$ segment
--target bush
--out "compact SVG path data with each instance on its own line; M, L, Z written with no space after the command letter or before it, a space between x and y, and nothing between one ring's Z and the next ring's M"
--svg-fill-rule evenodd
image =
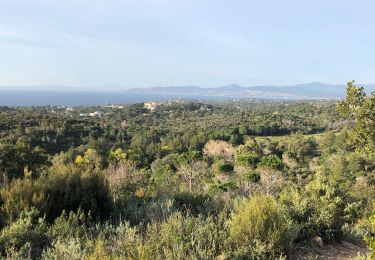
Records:
M220 181L216 181L209 185L209 192L211 195L215 195L230 191L237 189L237 187L235 183L231 181L222 181L218 180Z
M213 200L209 196L201 194L194 194L186 192L182 192L184 193L179 193L174 196L174 201L173 206L178 210L184 213L188 212L193 215L206 215L214 210L214 204Z
M259 157L257 154L253 153L243 153L245 154L241 154L237 155L235 159L237 164L243 166L248 166L255 167L259 161Z
M370 251L370 259L375 259L375 201L374 203L374 207L372 215L370 218L371 228L372 228L370 234L368 234L365 238L366 243Z
M258 183L261 179L260 174L258 172L252 171L247 171L249 172L245 172L241 177L243 180L252 182L253 183Z
M104 219L108 217L112 208L112 202L109 190L104 177L100 172L92 171L87 171L83 172L71 165L63 167L60 172L51 172L44 186L45 193L48 198L46 202L45 213L49 222L61 215L64 210L68 212L72 211L76 212L80 207L82 211L87 213L90 211L93 217L96 218Z
M35 180L28 176L26 176L22 179L15 179L10 182L6 183L2 186L0 190L1 202L2 202L1 209L1 215L3 224L7 224L11 223L16 220L24 209L29 209L33 207L41 209L45 203L46 197L44 190L43 183L45 182L45 178L46 177L42 176Z
M6 227L1 231L0 240L0 244L2 252L22 252L21 257L18 253L18 256L23 258L30 257L34 258L41 255L42 251L46 247L48 242L48 238L46 234L47 228L46 223L44 219L39 217L39 211L34 208L30 209L32 210L22 212L18 220L14 222L10 225Z
M145 256L146 259L157 256L161 259L213 259L224 251L225 241L227 240L228 234L225 223L225 216L219 214L217 218L210 217L206 218L200 217L193 217L190 215L183 215L180 213L176 213L168 218L166 221L160 224L154 223L147 228L146 239L144 246L147 248L148 256Z
M230 223L230 236L238 250L248 254L252 251L252 247L259 245L255 248L259 249L260 244L264 246L265 250L261 251L265 254L263 257L268 258L275 257L285 253L290 248L293 241L296 237L297 231L293 227L291 219L284 213L274 199L271 197L261 195L257 195L241 203L237 207Z
M223 173L231 172L235 169L234 168L232 165L228 164L224 164L219 166L219 171Z
M62 240L58 239L54 241L50 247L43 253L43 259L52 259L56 260L67 259L84 259L87 253L82 242L80 238L73 237L66 240Z
M351 208L351 206L356 204L348 201L348 196L338 187L338 183L336 181L332 180L329 172L318 171L315 175L315 178L306 185L304 189L299 189L291 187L284 190L280 196L280 199L291 217L300 226L299 240L303 241L314 236L321 236L325 241L334 240L342 239L342 228L345 222L351 223L357 219L348 217L345 209Z
M112 206L109 190L104 177L100 172L92 171L83 171L73 165L65 165L57 168L52 166L48 176L42 176L36 179L26 176L22 179L15 179L1 187L0 192L2 203L3 203L1 211L4 223L10 223L19 216L22 209L34 207L46 215L46 221L51 222L60 215L64 210L68 212L72 211L76 211L80 208L86 213L90 211L93 217L104 219L109 216Z
M269 168L275 170L280 170L283 168L283 164L280 158L276 155L270 154L270 155L263 157L262 158L260 162L258 163L258 167L262 167Z
M87 215L79 209L77 213L71 211L68 216L64 210L59 217L55 219L54 224L50 226L48 233L52 239L58 239L67 240L73 237L77 237L83 240L87 238L92 220L90 215Z

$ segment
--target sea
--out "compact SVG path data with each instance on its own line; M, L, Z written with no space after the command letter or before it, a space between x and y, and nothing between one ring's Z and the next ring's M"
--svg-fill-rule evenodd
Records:
M159 101L177 98L176 96L153 94L145 94L121 92L75 91L63 91L37 90L33 91L27 90L0 90L0 106L46 106L50 105L55 106L92 106L110 104L128 104L145 102L150 101ZM190 96L193 98L200 98L198 97Z

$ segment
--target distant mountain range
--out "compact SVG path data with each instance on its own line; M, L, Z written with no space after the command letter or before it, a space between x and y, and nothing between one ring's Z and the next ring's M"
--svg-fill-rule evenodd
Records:
M141 88L137 88L125 90L118 89L112 91L110 87L97 88L92 90L76 87L72 87L56 85L43 86L15 87L0 87L0 105L16 106L45 105L66 105L70 106L83 105L102 105L106 103L126 104L150 101L157 101L180 98L193 99L220 100L243 99L312 99L340 99L345 97L346 89L346 85L335 85L319 83L302 84L285 86L253 86L247 87L234 84L212 88L207 88L195 86L176 86ZM358 84L365 87L365 91L368 93L375 91L375 84L364 85Z
M346 85L335 85L320 83L312 83L284 86L256 86L246 87L234 84L213 88L205 88L194 86L183 86L175 87L173 86L163 87L139 88L127 90L128 93L147 94L155 94L166 95L176 97L188 97L217 98L234 99L255 98L278 99L339 99L345 97L346 89ZM375 90L375 84L364 85L365 91L369 93Z

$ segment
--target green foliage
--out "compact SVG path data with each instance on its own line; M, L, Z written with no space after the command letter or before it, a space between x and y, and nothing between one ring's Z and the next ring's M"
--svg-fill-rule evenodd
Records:
M6 183L1 187L0 192L1 199L2 203L1 212L1 218L3 223L8 224L14 221L18 218L22 211L27 210L33 207L40 209L44 206L45 201L47 200L43 184L46 178L43 176L36 180L31 178L30 176L26 176L22 179L15 179L11 181Z
M250 171L252 170L248 171L242 174L241 178L246 181L249 181L253 183L258 183L261 179L260 174L258 172L254 171Z
M293 226L292 220L280 208L272 197L258 195L243 202L238 205L230 223L230 236L233 241L240 251L250 251L253 246L260 243L265 247L263 258L269 258L284 254L289 250L297 233Z
M127 155L126 154L121 148L117 148L116 150L112 150L109 155L108 158L108 162L114 164L116 164L125 161Z
M244 154L251 154L258 155L258 156L262 154L262 151L260 146L257 141L253 138L250 138L246 140L245 144L237 146L236 152L237 156Z
M2 145L0 142L0 168L1 178L5 177L8 179L19 178L23 176L24 170L26 168L32 171L34 176L46 163L48 165L47 161L48 157L44 150L40 147L36 147L32 148L26 146L12 145Z
M344 101L340 101L337 106L339 112L341 112L345 116L351 116L355 120L355 124L354 128L350 131L349 136L347 140L349 144L356 147L357 151L362 152L372 153L375 149L375 93L373 93L368 97L365 92L363 87L356 87L353 80L347 83L347 89L346 98Z
M234 182L228 181L215 181L217 182L213 182L209 187L209 193L212 194L222 194L220 193L231 191L237 188L236 184Z
M76 107L72 113L56 107L36 107L0 108L0 209L1 223L0 244L2 256L12 259L32 258L59 259L271 259L287 257L288 252L295 242L303 246L314 236L319 236L326 242L336 242L369 232L367 221L375 194L375 157L371 150L371 126L372 114L371 97L364 96L359 92L353 102L348 99L342 103L348 119L340 118L333 101L249 101L214 102L209 104L181 101L164 103L151 113L143 108L143 104L127 105L120 109L105 108L106 118L80 118L77 114L95 111L100 108ZM360 153L360 146L367 146L367 153ZM372 247L372 233L368 233L369 247ZM355 130L358 135L356 140L349 132ZM361 126L360 131L352 127L354 123ZM262 193L273 196L256 195ZM245 197L244 202L236 204Z
M107 185L103 176L97 172L83 172L78 168L73 165L56 165L51 168L48 176L43 176L34 180L29 177L13 180L1 188L0 193L3 202L2 209L3 220L8 223L13 221L23 209L27 209L35 207L45 214L48 221L51 221L60 215L64 211L76 211L80 208L86 212L90 212L98 218L102 218L108 216L112 205Z
M58 168L59 172L54 171L58 169L52 169L48 178L43 186L45 193L48 197L46 204L43 210L46 214L48 220L50 221L59 216L63 210L70 211L76 211L80 208L85 212L90 212L98 218L105 218L109 216L112 205L108 187L104 177L100 172L92 171L81 172L72 165L69 167Z
M193 217L189 215L184 216L180 213L176 213L168 218L167 220L159 225L153 224L148 227L145 246L149 255L144 258L149 259L153 256L157 255L164 259L210 259L214 258L224 251L223 244L227 236L227 230L224 223L224 219L220 215L216 220L211 217L205 219L201 217Z
M342 226L347 222L352 223L357 218L349 212L345 210L356 205L351 203L345 192L339 188L339 181L333 177L331 173L321 169L317 173L314 180L309 183L303 190L299 191L294 188L285 189L281 196L281 200L289 214L296 222L300 226L299 240L305 240L317 235L327 241L331 241L335 239L339 239L342 235Z
M257 166L259 167L263 167L275 170L280 170L283 168L283 164L280 158L276 155L271 154L261 158L261 159Z
M23 252L22 257L32 257L34 258L41 255L42 251L46 247L48 242L48 238L46 234L47 228L44 218L40 218L39 213L35 208L31 208L30 211L23 211L18 219L10 225L5 228L1 231L0 238L0 245L2 252L9 251L18 251Z
M375 204L374 202L373 210L372 214L369 220L371 225L371 229L370 234L366 235L365 238L366 243L370 251L370 258L373 259L375 258Z
M79 209L75 214L72 210L68 215L64 210L59 217L55 219L53 225L52 224L48 231L50 237L54 239L60 239L69 240L69 238L74 237L80 238L82 240L88 237L90 226L92 222L92 219L90 215L86 215L84 212Z
M62 240L58 239L52 242L51 246L47 248L48 249L43 252L43 259L51 259L58 260L65 259L63 260L74 259L84 259L87 255L87 249L85 249L85 245L83 245L82 240L78 237L72 237L67 240Z
M234 168L231 164L223 164L219 166L219 171L223 173L226 173L231 172L235 169Z
M257 154L253 153L242 153L244 154L240 154L235 157L236 164L243 166L249 166L254 168L257 164L259 161L259 157Z
M177 210L182 212L185 213L189 213L195 216L198 215L208 215L208 213L211 213L215 211L215 202L210 196L202 194L193 194L185 192L181 193L177 193L173 198L173 205Z
M310 158L316 154L317 145L314 139L310 137L311 138L305 138L303 135L299 134L292 134L288 139L285 145L285 153L289 156L293 158L294 158L300 162L304 162L307 158Z

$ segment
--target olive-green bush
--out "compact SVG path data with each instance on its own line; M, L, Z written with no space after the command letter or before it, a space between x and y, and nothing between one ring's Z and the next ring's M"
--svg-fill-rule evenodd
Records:
M237 206L230 223L230 237L238 249L237 250L245 252L251 251L253 247L259 249L259 244L265 247L264 253L265 253L264 257L273 257L284 254L291 248L293 240L296 238L298 232L289 216L285 214L274 198L262 195L256 195L256 196L241 202Z

